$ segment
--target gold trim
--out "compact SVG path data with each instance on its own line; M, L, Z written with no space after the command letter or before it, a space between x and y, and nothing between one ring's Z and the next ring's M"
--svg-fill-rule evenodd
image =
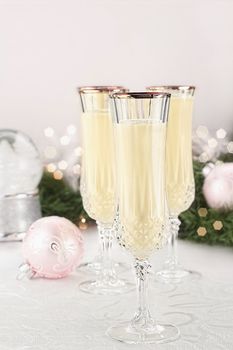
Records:
M190 96L194 96L194 95L196 88L195 86L183 85L160 85L156 86L149 86L145 88L149 91L153 91L162 92L164 91L172 93L171 94L175 93L182 94L187 94Z
M108 93L116 91L128 91L128 89L127 89L122 86L82 86L77 88L79 93L104 93L102 92Z
M144 91L140 92L127 92L126 93L122 92L114 92L109 96L113 98L118 98L122 99L127 98L131 98L140 99L145 98L164 97L170 97L171 95L170 93L164 92L148 91Z

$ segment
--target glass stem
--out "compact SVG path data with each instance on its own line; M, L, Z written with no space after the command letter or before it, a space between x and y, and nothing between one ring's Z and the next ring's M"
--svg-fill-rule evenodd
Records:
M111 280L115 278L116 274L113 266L112 257L112 245L114 236L113 235L113 230L111 226L107 226L102 224L98 222L97 224L98 226L100 240L102 249L103 265L102 269L100 272L100 278L106 280Z
M148 306L148 276L151 266L147 260L143 260L136 259L135 264L135 269L137 281L138 299L138 309L132 321L131 322L132 327L143 333L149 331L153 326L153 329L155 325L153 320L151 317Z
M102 239L102 229L101 225L97 222L98 236L98 256L96 257L96 261L100 261L102 264L103 260L104 250Z
M180 223L181 223L177 216L171 215L169 219L170 223L170 227L171 233L170 238L168 244L169 249L168 256L167 265L168 263L168 268L171 270L175 270L178 266L178 255L177 251L178 235Z

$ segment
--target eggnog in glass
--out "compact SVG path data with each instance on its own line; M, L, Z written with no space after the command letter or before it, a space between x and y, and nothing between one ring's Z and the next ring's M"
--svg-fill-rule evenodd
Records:
M170 95L166 93L144 92L129 92L127 93L114 93L112 96L114 108L114 126L117 154L117 196L119 215L119 228L118 239L121 245L125 247L135 259L135 269L137 281L139 307L132 320L127 322L122 322L108 329L107 334L117 340L128 343L160 343L175 340L179 334L178 328L168 324L159 324L151 317L148 306L147 293L147 286L150 264L148 260L153 252L161 247L167 240L166 224L168 216L165 187L165 148L167 115Z
M79 88L79 93L83 112L81 117L82 129L82 139L83 153L81 177L81 193L84 207L90 217L94 219L97 223L100 241L100 248L101 254L99 259L88 265L97 271L96 279L84 282L80 284L80 289L85 292L97 294L115 294L125 292L132 288L131 284L119 278L117 275L114 264L111 258L112 242L114 238L114 221L116 214L116 164L112 116L110 112L109 98L109 94L115 91L126 91L123 87L115 86L96 86L92 87L83 87Z
M178 261L177 248L177 239L180 223L178 216L190 207L194 199L195 192L192 157L192 118L195 87L191 86L152 86L147 88L149 91L164 92L171 93L169 116L167 132L166 151L166 185L168 202L170 217L170 227L171 235L169 241L169 254L164 266L163 270L157 273L158 278L165 282L178 283L183 279L192 276L198 276L196 272L184 269Z

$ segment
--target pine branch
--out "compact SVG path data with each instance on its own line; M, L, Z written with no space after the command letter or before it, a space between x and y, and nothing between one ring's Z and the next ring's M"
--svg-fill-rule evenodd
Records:
M42 211L42 216L48 216L55 215L65 217L70 220L76 224L80 221L80 217L86 218L86 220L90 220L82 205L82 199L79 191L75 192L62 180L55 180L50 173L44 172L44 174L39 187L40 192L40 196Z
M180 215L181 224L179 236L180 238L194 241L206 243L211 245L218 244L229 246L233 246L233 212L220 212L213 209L209 208L205 200L202 190L204 179L202 172L202 170L205 164L194 162L195 190L195 199L192 205L189 210ZM226 162L233 162L233 154L222 155L220 159ZM199 208L207 208L208 213L205 217L201 217L198 213ZM223 226L221 230L216 230L213 225L217 221L221 221ZM199 236L197 231L200 227L204 227L207 231L204 236Z

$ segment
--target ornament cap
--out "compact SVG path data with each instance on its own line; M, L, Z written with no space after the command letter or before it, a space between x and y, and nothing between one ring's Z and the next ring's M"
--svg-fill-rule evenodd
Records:
M211 171L215 166L213 163L209 162L209 164L208 162L202 170L202 174L203 172L204 177L207 177Z
M22 280L23 279L26 277L29 279L31 279L35 277L36 276L36 272L32 270L32 269L28 263L23 263L19 266L19 270L18 273L16 277L18 280Z

